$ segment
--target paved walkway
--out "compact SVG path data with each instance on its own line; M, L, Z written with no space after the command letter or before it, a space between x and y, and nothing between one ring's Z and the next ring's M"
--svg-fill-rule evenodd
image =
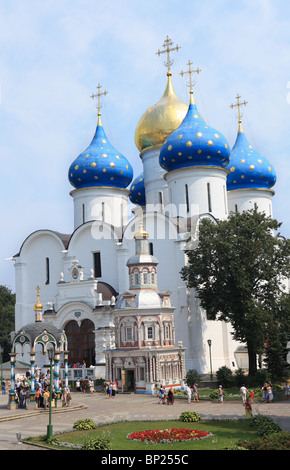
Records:
M177 398L173 406L159 404L156 396L128 394L119 394L114 398L109 399L102 393L94 393L93 395L72 393L71 406L66 408L53 409L52 418L53 432L65 431L71 429L75 421L79 419L90 418L96 423L108 423L122 420L126 421L135 420L178 419L182 412L190 410L197 411L202 418L213 419L245 419L245 412L241 401L232 402L226 401L222 404L216 402L206 401L188 404L185 398ZM19 409L15 410L7 410L8 395L0 395L0 450L30 450L39 448L17 443L16 433L20 432L23 439L24 438L46 434L49 416L47 411ZM260 413L271 417L285 430L290 432L290 401L276 402L270 404L257 402L252 405L254 414Z

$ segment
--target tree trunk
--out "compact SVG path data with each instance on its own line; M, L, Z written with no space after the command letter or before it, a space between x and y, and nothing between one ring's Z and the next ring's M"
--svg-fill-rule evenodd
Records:
M257 370L257 355L255 350L253 350L248 344L248 351L249 369L249 375L251 376L256 374Z

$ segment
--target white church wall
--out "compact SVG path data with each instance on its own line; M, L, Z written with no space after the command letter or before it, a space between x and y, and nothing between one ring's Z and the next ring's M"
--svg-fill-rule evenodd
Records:
M19 257L15 258L16 286L16 317L15 326L16 330L26 324L34 321L34 307L36 296L36 287L39 286L41 290L41 299L45 309L46 303L55 297L57 290L56 284L58 281L58 274L63 270L62 255L61 251L65 248L58 235L50 231L40 230L30 235L26 240L22 246Z
M228 191L227 196L228 200L229 212L241 212L251 210L257 207L260 212L264 212L266 215L271 217L273 216L272 205L272 198L274 193L272 190L246 189L244 190L238 190Z
M210 213L219 219L225 219L228 214L226 191L226 182L227 170L221 168L205 167L195 167L176 170L165 174L165 178L168 184L170 195L170 202L173 206L174 210L177 210L180 216L185 217L198 214L206 213Z
M80 265L84 268L84 279L87 279L90 275L90 270L94 268L93 257L93 253L99 252L101 260L101 276L97 279L108 283L118 292L118 274L116 253L115 252L118 241L118 236L108 224L103 224L99 221L95 221L83 225L75 231L69 243L67 255L69 258L74 257L78 260Z
M109 187L94 187L75 190L70 193L74 201L74 227L76 228L88 221L95 220L100 220L118 227L120 227L127 222L127 208L129 191L125 189Z

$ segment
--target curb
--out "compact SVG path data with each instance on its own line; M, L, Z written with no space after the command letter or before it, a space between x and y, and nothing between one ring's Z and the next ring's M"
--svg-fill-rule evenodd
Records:
M42 410L38 410L40 411L35 411L28 413L24 415L18 415L8 416L0 418L0 422L12 421L13 420L21 419L41 414L45 414L49 412L49 410L46 411ZM80 405L74 407L66 408L54 409L52 410L52 414L62 413L74 411L78 411L82 409L86 409L89 407L85 405Z

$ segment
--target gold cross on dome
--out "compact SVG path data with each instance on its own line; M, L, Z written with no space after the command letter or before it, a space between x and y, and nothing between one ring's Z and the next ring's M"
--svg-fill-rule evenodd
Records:
M98 91L96 94L92 94L91 97L93 99L98 98L98 101L96 107L98 110L98 115L101 115L100 110L102 107L100 100L100 98L102 95L106 95L108 92L106 90L103 92L100 91L101 87L101 86L99 83L97 87L96 87Z
M170 58L170 52L177 51L181 48L177 45L174 47L169 47L174 45L173 41L167 36L164 42L162 48L163 46L164 50L161 50L159 49L156 54L160 56L161 54L166 53L167 55L167 59L165 63L164 61L164 64L167 68L168 69L167 73L168 75L172 73L170 71L170 67L173 63L173 62Z
M240 111L241 106L245 106L249 103L244 100L244 102L240 102L241 95L237 94L236 99L237 99L237 103L236 104L232 104L231 103L230 108L234 109L234 107L236 107L238 108L238 112L237 116L239 124L241 124L241 119L243 114L241 113L241 109Z
M191 66L194 64L189 60L187 64L186 64L188 67L188 71L184 72L185 71L181 71L180 74L182 76L186 74L189 74L189 84L190 92L192 92L192 88L194 85L194 83L192 81L192 74L195 73L199 74L201 72L201 68L200 70L198 66L196 70L192 70Z

